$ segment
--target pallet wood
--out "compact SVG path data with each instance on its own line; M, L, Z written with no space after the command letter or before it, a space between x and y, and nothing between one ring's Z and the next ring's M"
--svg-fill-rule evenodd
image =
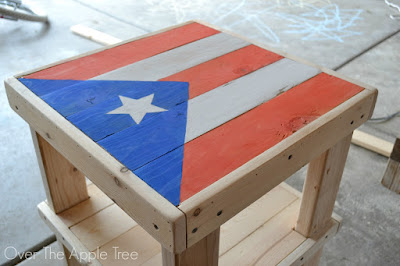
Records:
M400 193L400 138L397 138L394 145L390 155L389 158L386 170L385 171L381 182L384 186L393 191L397 193Z
M82 36L92 41L99 43L103 45L110 45L118 43L123 41L119 39L110 35L91 28L81 24L77 24L70 27L71 32L80 36Z
M193 42L145 59L110 72L108 72L94 78L92 79L99 80L156 80L161 79L217 57L244 47L250 45L248 42L224 33L219 33ZM157 71L153 71L156 67Z
M368 119L376 99L376 93L367 90L358 94L346 102L326 114L323 118L315 120L306 127L281 142L221 179L215 182L212 187L208 187L182 203L179 208L187 214L187 224L188 246L193 244L229 219L235 214L246 207L255 200L267 192L338 141ZM192 216L196 209L200 209L201 213L197 216ZM269 184L264 183L266 174L269 178ZM219 216L215 215L222 210L224 215ZM198 228L197 233L192 233L193 228Z
M393 149L393 143L384 140L374 136L366 133L359 130L355 130L353 134L352 141L353 144L360 146L367 149L384 156L389 157Z
M366 133L359 130L354 130L352 139L352 143L387 157L389 157L391 152L393 149L393 145L389 142L383 140L372 135ZM82 25L76 25L71 27L71 31L83 37L99 43L105 45L110 45L123 41L104 33L95 30ZM179 80L181 75L172 75L170 79L167 78L162 80ZM91 36L94 35L94 37Z
M43 111L37 103L42 104L41 100L31 98L21 87L16 93L8 93L12 107L22 113L29 122L36 122L39 133L44 136L56 136L55 140L49 140L55 147L68 145L62 153L68 158L72 159L85 174L88 173L102 189L106 189L107 194L132 217L136 217L143 226L163 244L170 254L179 253L188 247L193 246L215 230L219 230L219 226L279 183L290 174L331 146L342 137L350 132L370 116L376 99L376 91L369 88L364 90L342 104L338 103L326 114L311 115L306 127L301 129L301 123L290 130L289 137L285 133L282 141L265 152L260 154L252 154L253 159L235 170L234 168L222 173L219 180L202 191L194 196L190 197L204 187L183 196L184 201L178 209L140 182L136 176L126 168L116 160L89 143L89 139L75 131L71 131L71 125L63 125L61 118L54 113L48 113L51 109ZM181 50L202 42L192 39L187 44L158 55L153 49L153 58L140 60L130 65L123 67L123 69L135 69L139 66L154 66L154 58L160 58L166 54L167 58L174 58L174 50ZM224 35L216 30L204 30L205 39L211 40ZM35 73L30 77L37 77L45 72L50 75L59 65L40 73ZM174 66L166 66L163 71L173 76ZM92 73L82 75L83 79L98 77L99 73ZM273 97L288 89L288 87L280 87ZM214 90L197 95L193 100L209 94ZM265 173L272 173L273 178L268 178L267 186ZM316 75L321 69L309 67ZM243 79L259 70L238 78ZM228 120L226 120L214 125L210 130ZM132 206L132 200L142 206ZM237 117L243 113L239 112L229 119ZM236 202L240 198L245 198L244 202ZM278 174L278 168L286 169ZM55 118L56 124L48 123ZM227 201L234 197L233 204ZM325 144L317 147L316 142ZM243 192L247 197L239 197ZM299 151L306 150L306 155ZM321 73L317 78L326 75ZM142 175L143 171L134 174ZM207 218L210 222L203 223ZM66 64L72 66L75 62ZM280 95L276 99L284 97ZM106 207L103 211L112 207ZM243 164L246 160L237 165ZM188 200L189 204L184 205Z
M322 154L317 158L310 162L306 180L304 184L302 203L296 227L296 231L307 237L311 237L318 234L328 225L332 215L335 201L339 187L351 141L351 134L344 138L334 146Z
M161 245L139 226L135 225L121 234L121 229L115 230L117 220L119 226L126 226L119 216L126 217L125 213L114 204L110 205L102 199L107 196L97 189L93 183L88 188L90 198L72 208L75 212L68 210L56 215L54 213L48 212L49 208L46 203L41 203L39 207L42 217L46 217L45 221L56 233L61 242L70 250L74 247L79 251L106 252L111 255L105 260L97 260L91 262L106 265L126 265L127 261L115 258L113 247L119 247L118 251L138 252L138 259L130 262L134 265L161 265ZM294 226L300 201L298 192L289 186L283 183L267 194L222 226L220 247L225 249L219 252L221 265L232 265L231 262L237 260L238 250L251 254L240 259L249 258L242 262L249 266L251 262L259 264L264 261L273 261L277 263L308 240L303 236L292 230ZM279 206L271 216L265 214L278 201L287 202ZM253 217L255 221L248 225L242 221L247 217ZM330 238L337 230L337 222L335 222L334 230L330 229ZM87 230L86 233L76 231L77 226L81 226L80 230ZM307 250L311 248L316 244L315 240L309 239L313 241ZM108 210L112 205L114 210L112 215ZM83 210L87 211L87 216L82 216ZM74 225L68 225L71 221L76 221ZM87 207L94 204L96 208ZM95 216L103 218L94 220ZM278 228L285 228L285 230L278 230ZM103 203L100 208L99 202ZM260 246L265 247L264 251ZM68 221L65 217L69 217Z
M39 166L41 173L48 202L56 214L59 213L87 199L88 197L87 189L85 180L85 176L56 150L43 138L32 129L31 128L32 138L37 156Z
M115 51L110 52L110 49L100 49L86 57L80 56L73 60L68 60L62 65L55 65L50 67L46 67L43 71L31 73L25 76L27 78L42 79L62 79L85 80L99 75L99 73L105 73L134 62L138 62L144 59L183 45L219 33L215 30L197 23L186 23L178 27L176 26L154 33L135 38L136 42L128 42L116 45L108 48L116 47L117 53L120 57L116 57ZM80 70L85 69L85 71Z
M208 235L204 238L180 254L174 254L164 249L162 251L162 261L164 266L183 266L187 265L198 266L208 265L213 266L217 266L218 264L219 245L220 237L220 229L218 228L213 232Z
M185 228L185 218L183 213L132 173L102 148L92 141L78 129L71 124L66 123L64 118L14 78L10 78L5 82L8 97L13 109L33 126L35 130L49 142L53 147L58 148L62 147L61 154L66 158L112 199L147 230L168 249L181 252L186 246L186 235L176 228ZM130 204L133 202L140 202L140 204ZM153 226L157 225L158 230Z

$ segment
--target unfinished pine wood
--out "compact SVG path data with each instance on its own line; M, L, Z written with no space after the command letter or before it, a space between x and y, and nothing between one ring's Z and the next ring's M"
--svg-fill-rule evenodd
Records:
M387 141L366 133L359 130L355 130L353 133L352 142L354 144L375 152L384 156L389 157L393 149L393 143L391 143Z
M190 246L222 224L270 190L303 166L347 135L367 120L376 101L376 91L364 90L336 108L306 126L268 150L253 159L182 203L179 208L186 213L187 221L187 245ZM197 208L201 210L198 216L193 215ZM223 211L222 217L216 215L219 211ZM195 233L191 232L196 228Z
M123 40L114 37L110 35L91 28L81 24L77 24L70 27L70 30L75 34L101 44L104 45L112 45L120 42Z
M63 244L70 252L73 250L75 251L76 258L81 264L86 265L88 264L93 265L102 265L96 260L92 260L87 256L90 252L75 235L69 229L58 216L54 212L49 205L45 202L41 202L38 206L39 214L44 221L55 234L59 242ZM86 257L79 257L81 255Z
M222 255L232 248L237 243L241 241L248 236L267 221L298 199L298 197L281 186L279 185L245 209L233 217L221 226L220 237L221 235L220 246L220 255ZM275 204L267 204L272 202Z
M186 246L186 236L185 231L186 223L184 214L168 201L131 172L126 169L123 165L74 126L66 121L62 116L40 99L13 77L6 81L7 94L12 108L33 127L40 135L45 136L47 141L53 146L59 149L61 154L78 168L109 197L125 210L125 212L156 238L163 246L172 251L183 251ZM157 231L153 224L157 225Z
M43 138L32 129L31 128L32 137L37 156L39 167L41 171L42 177L48 202L53 209L55 213L59 213L87 199L88 198L88 194L84 175L61 154L55 149Z
M384 186L393 191L397 193L400 193L400 162L394 160L390 158L389 158L388 162L383 178L381 182Z
M296 230L307 238L317 234L322 230L324 230L329 223L331 219L335 201L347 157L352 135L351 134L345 137L331 148L322 154L317 158L310 162L306 179L304 185L302 202L298 219L296 226Z
M99 260L104 265L110 265L114 266L121 265L121 266L129 264L130 265L143 265L148 261L161 252L161 245L148 234L144 229L139 226L136 226L131 229L117 238L111 241L100 247L99 252L105 252L110 255L108 255L106 260ZM121 253L126 252L124 257ZM158 265L161 263L157 263Z
M226 249L220 253L220 264L225 265L237 262L241 262L246 265L256 264L265 266L264 262L277 263L283 260L293 251L302 246L301 253L310 253L307 258L312 256L309 249L315 250L321 246L314 247L321 238L326 242L337 232L338 223L334 222L329 230L323 235L314 239L308 239L293 230L298 213L300 201L299 192L283 183L226 223L221 228L220 246ZM161 254L161 245L138 225L134 226L120 235L125 222L126 214L113 203L112 208L94 209L88 209L94 212L89 214L84 220L68 229L64 222L81 219L83 210L87 208L84 202L73 207L77 209L76 216L71 212L68 220L61 218L63 213L57 215L45 212L47 204L43 202L39 207L40 211L45 214L45 220L60 238L60 242L64 243L69 250L78 243L77 250L89 250L96 246L100 247L93 252L105 252L109 254L106 259L99 259L95 262L104 265L147 265L161 265L162 261ZM122 252L137 252L138 256L133 259L115 259L115 246ZM101 198L105 196L90 187L94 184L89 186L90 199L86 200L97 202L96 197ZM282 201L289 204L279 204L279 208L275 209L270 207ZM177 263L176 256L171 253L165 253L172 256L172 262ZM304 242L308 242L307 249L303 247ZM266 215L270 211L275 213L272 215ZM298 257L290 258L294 262ZM246 216L249 223L244 223ZM251 217L257 222L251 222ZM80 225L80 230L74 230ZM114 231L112 235L109 230ZM182 258L177 259L182 262ZM299 255L298 250L295 254ZM326 234L329 238L325 238Z
M304 263L304 266L318 266L319 264L320 258L322 254L323 249L322 248L318 250L309 260Z
M217 266L218 264L219 245L220 235L220 228L214 231L180 254L174 254L164 249L162 251L162 257L163 265L166 266L202 266L206 265L213 266Z
M82 265L71 253L65 246L60 243L63 249L65 258L66 261L68 266L80 266Z
M100 211L113 204L112 200L105 195L102 191L93 184L88 185L88 190L89 198L86 200L58 214L58 216L63 222L66 226L70 227L91 216Z
M325 232L321 232L317 235L312 238L308 238L302 243L298 247L291 251L292 252L277 265L282 266L289 266L287 265L298 266L302 265L311 259L315 253L322 249L325 243L331 239L337 232L340 225L340 221L332 218Z
M220 257L220 265L254 265L260 257L277 243L291 232L292 232L297 217L300 200L297 200L289 206L269 220L267 223L260 227L246 238L228 251Z
M400 138L397 138L394 145L389 157L388 163L381 182L384 186L393 191L397 193L400 193Z
M306 240L302 235L297 232L292 230L289 234L282 239L274 246L258 259L255 265L259 266L276 265L283 259L286 257L295 249L302 243Z
M93 215L79 223L71 227L70 229L90 251L92 251L107 243L120 235L121 235L138 224L130 217L120 208L114 204Z

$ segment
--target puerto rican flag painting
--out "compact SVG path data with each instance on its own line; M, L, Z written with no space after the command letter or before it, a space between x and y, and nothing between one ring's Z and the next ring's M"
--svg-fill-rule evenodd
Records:
M246 163L282 140L363 90L358 86L324 73L313 67L293 61L249 43L241 39L197 23L190 23L180 27L120 45L30 74L19 79L28 88L160 194L175 205L179 204Z

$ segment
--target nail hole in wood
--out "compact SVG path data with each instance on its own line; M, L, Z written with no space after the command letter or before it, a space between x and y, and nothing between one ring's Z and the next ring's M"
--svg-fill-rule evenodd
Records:
M288 158L289 161L292 157L292 155L289 155Z
M302 261L304 258L303 256L300 260Z
M223 211L221 209L217 214L217 216L220 216L221 215Z
M361 117L362 119L364 116L364 114L362 114Z
M19 107L15 106L16 110L18 110L18 108Z
M355 121L351 121L351 124L355 123L353 122Z
M159 227L155 224L153 223L154 228L157 230L159 230Z
M328 235L326 235L325 238L328 238Z
M194 228L192 231L192 233L196 233L198 229L199 228Z

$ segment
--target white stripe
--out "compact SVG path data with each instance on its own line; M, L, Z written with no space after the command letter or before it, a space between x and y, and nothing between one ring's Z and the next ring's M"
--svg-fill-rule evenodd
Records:
M152 81L167 77L171 75L192 67L228 53L251 44L243 40L224 33L219 33L179 47L134 63L93 78L96 80L124 80L147 81Z
M188 103L187 125L185 143L205 133L269 100L281 93L319 73L321 70L285 58L265 67L214 89L192 99Z

